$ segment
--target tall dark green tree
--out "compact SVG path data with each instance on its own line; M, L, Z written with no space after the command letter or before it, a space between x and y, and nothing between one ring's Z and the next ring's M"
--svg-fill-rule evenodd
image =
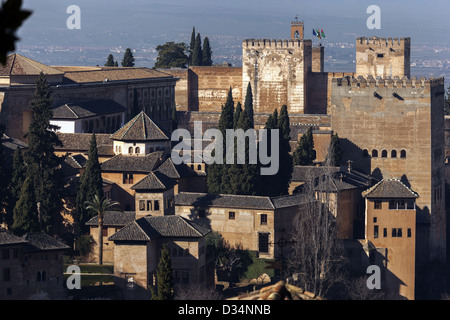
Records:
M171 264L170 252L166 245L163 245L160 258L156 272L156 276L157 288L156 293L151 287L151 296L152 300L173 300L173 280Z
M96 135L92 134L89 151L88 158L85 169L81 177L77 194L75 210L76 220L78 224L78 233L83 234L88 230L85 223L95 215L95 212L86 208L86 201L93 201L96 195L100 199L104 198L103 183L101 172L101 167L98 158L98 151L96 139Z
M326 159L326 163L331 166L340 166L340 162L342 157L341 152L340 144L340 140L338 135L337 133L332 135L327 153Z
M9 200L8 202L9 191L8 187L9 181L9 177L5 154L3 145L0 140L0 223L7 222L8 211L8 207ZM0 125L0 139L3 137L3 132L4 128L3 125Z
M189 52L189 58L188 56L189 61L189 65L192 65L192 56L194 51L196 36L195 27L194 25L192 32L190 41Z
M154 68L169 68L173 67L182 68L186 68L189 62L189 59L186 53L188 50L185 43L168 42L163 45L157 45L156 49L158 53Z
M312 127L309 127L306 133L301 137L293 154L294 165L298 165L307 166L313 165L313 162L316 158L316 153L314 149L314 144L312 132Z
M198 33L195 40L194 47L192 54L192 58L191 65L194 66L201 66L202 64L203 59L202 44L200 33Z
M228 193L230 184L228 171L229 167L226 163L226 129L234 129L234 102L232 94L232 88L230 87L225 105L222 105L221 115L219 119L218 128L222 134L223 140L223 164L219 164L215 163L208 166L207 182L208 192L216 194L223 193ZM214 150L213 153L214 156Z
M247 88L245 100L244 105L244 109L246 112L248 116L250 123L250 127L253 128L254 128L254 116L253 103L253 99L252 88L250 83L249 81Z
M203 42L202 57L202 65L205 66L212 66L213 63L212 58L212 51L210 45L209 38L207 37L205 37Z
M118 67L118 64L117 59L114 63L114 67Z
M25 137L28 141L28 149L24 156L27 170L26 177L33 177L35 195L36 201L40 203L42 227L44 232L53 233L52 227L57 225L60 220L61 215L59 213L62 205L63 183L63 176L60 167L65 158L56 156L54 152L56 146L63 146L55 132L57 127L49 124L53 114L51 108L51 100L48 83L45 75L41 72L39 79L36 82L36 89L31 102L31 108L33 112L33 117Z
M292 176L293 168L293 160L290 154L291 149L290 146L290 122L286 104L280 108L280 113L278 118L279 140L279 168L278 172L275 177L278 185L278 189L273 193L277 196L285 195L288 194L290 181Z
M21 191L20 197L14 208L13 215L13 223L11 227L12 232L16 235L21 236L26 233L33 232L37 232L41 230L36 196L35 195L34 186L35 184L32 176L28 176L25 180Z
M6 216L4 222L9 226L11 226L13 222L13 210L20 197L21 191L26 175L26 169L24 165L24 162L21 148L16 148L14 152L13 159L12 167L11 180L8 195L7 207Z
M112 54L109 54L109 55L106 62L104 66L109 67L114 67L114 58Z
M261 175L260 178L261 189L260 194L266 196L276 196L278 191L278 185L277 180L274 176L268 175ZM272 134L272 130L278 129L278 111L276 108L273 113L270 115L266 121L264 129L268 130L267 131L267 153L271 156L273 152L272 147L272 139L274 139L274 135ZM279 143L274 145L278 148Z
M124 54L124 56L121 64L123 68L124 67L134 67L135 65L135 59L133 54L130 48L127 48Z

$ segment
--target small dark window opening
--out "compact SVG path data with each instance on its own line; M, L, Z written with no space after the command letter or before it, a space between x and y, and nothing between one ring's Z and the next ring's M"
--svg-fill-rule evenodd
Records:
M373 151L372 149L372 157L378 157L378 151L374 149Z
M382 158L386 158L387 156L387 152L388 151L384 150L382 152Z

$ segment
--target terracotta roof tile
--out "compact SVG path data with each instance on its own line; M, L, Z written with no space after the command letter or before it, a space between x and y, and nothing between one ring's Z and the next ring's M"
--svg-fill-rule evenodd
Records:
M90 144L90 141L92 137L92 133L64 133L58 132L57 135L63 145L62 147L55 147L55 151L69 151L88 152ZM98 150L99 155L106 156L110 156L114 155L113 148L113 140L111 140L109 134L104 134L96 133L96 139Z
M107 211L104 213L103 224L106 227L122 227L134 221L135 219L135 212L133 211ZM92 218L87 222L86 221L86 225L93 226L98 226L98 216L96 216Z
M69 83L101 83L108 79L108 82L115 81L147 79L155 78L156 79L165 78L169 80L175 79L172 75L159 71L143 67L123 68L125 67L100 67L95 69L81 70L79 68L57 67L53 67L56 69L65 70L65 81Z
M112 135L111 134L111 139L115 140L130 141L141 141L164 140L170 140L163 131L142 111L122 127Z
M149 173L156 169L156 167L162 162L164 151L156 151L144 156L117 155L101 163L101 171L126 172L136 172Z
M42 72L48 75L63 75L64 72L48 66L26 57L16 53L14 53L7 56L7 60L4 66L0 65L0 76L21 75L38 75Z
M164 190L169 189L177 183L174 179L168 177L159 171L150 172L147 176L131 187L132 190Z
M148 241L162 237L167 237L178 238L176 237L198 238L202 237L212 231L208 228L177 215L173 215L171 216L146 216L130 223L108 238L110 241Z
M91 117L101 115L111 114L116 113L125 112L126 108L118 103L112 100L90 100L74 103L67 103L57 107L53 108L53 115L52 119L78 119Z
M384 199L391 198L389 199L398 198L417 198L420 196L415 192L413 191L398 179L383 179L372 187L362 193L363 197L368 198L386 198Z

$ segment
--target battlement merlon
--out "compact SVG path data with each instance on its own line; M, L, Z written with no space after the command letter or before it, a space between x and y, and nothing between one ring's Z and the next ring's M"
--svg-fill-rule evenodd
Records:
M357 78L352 77L348 77L338 78L332 78L332 86L337 87L341 86L345 86L353 88L428 88L436 86L440 86L444 87L444 78L442 77L437 78L433 77L429 77L429 80L424 77L419 78L413 77L409 78L405 77L402 78L396 77L375 78L371 76L365 78L361 76Z
M287 48L297 48L312 47L312 40L306 39L244 39L243 42L243 49L257 49L270 48L274 49Z
M411 41L410 37L393 38L391 37L386 38L372 37L366 38L368 37L358 37L356 41L357 46L360 45L372 45L376 46L397 47L403 47L410 46L411 42Z
M291 26L303 26L304 24L304 22L302 21L291 21Z

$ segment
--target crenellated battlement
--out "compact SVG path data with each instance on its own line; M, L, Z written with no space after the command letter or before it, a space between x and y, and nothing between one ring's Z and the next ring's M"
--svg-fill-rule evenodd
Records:
M436 85L444 85L444 78L440 77L440 78L431 77L427 79L424 77L419 78L415 77L408 78L406 77L401 78L395 77L375 78L369 75L367 78L360 76L357 78L352 77L334 78L332 80L332 86L345 86L355 88L429 88Z
M409 45L410 45L411 41L409 37L393 38L390 37L386 38L372 37L366 38L368 37L358 37L356 43L358 45L372 45L376 46L395 47L403 47Z
M304 48L305 44L311 46L312 42L311 40L299 39L288 39L290 40L284 39L247 39L243 41L243 49L262 49L269 48L267 49L288 48Z

